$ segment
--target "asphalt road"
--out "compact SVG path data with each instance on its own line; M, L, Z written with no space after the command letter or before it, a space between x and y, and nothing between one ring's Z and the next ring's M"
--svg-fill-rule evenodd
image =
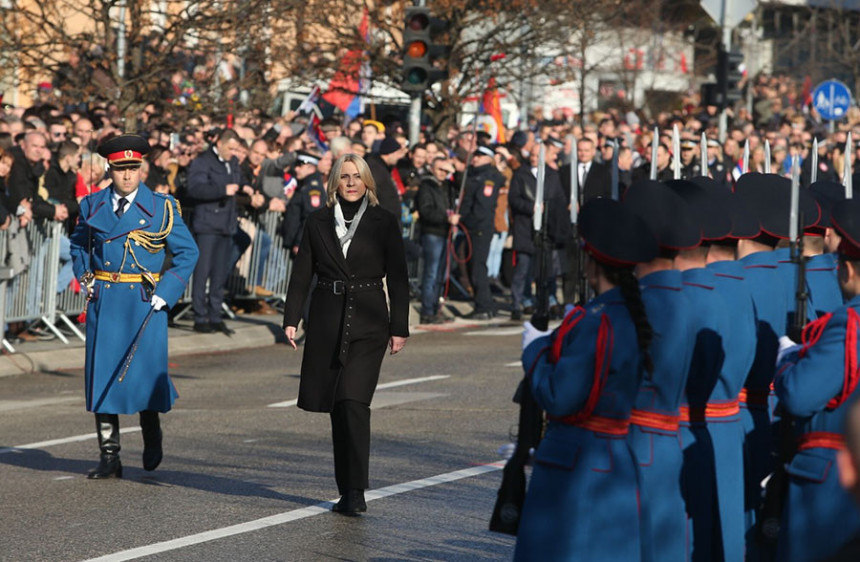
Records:
M171 371L181 396L174 410L163 418L166 459L155 473L140 469L142 445L136 417L121 415L124 479L92 482L84 476L96 463L98 454L92 415L84 411L82 371L75 370L0 378L0 561L109 560L188 561L411 560L503 560L512 557L514 538L489 532L487 526L501 475L498 448L509 441L517 411L510 398L519 380L519 329L510 325L416 334L401 354L385 359L372 413L371 487L367 515L347 518L327 511L337 496L333 475L328 415L303 412L295 407L301 355L280 344L258 349L177 357Z

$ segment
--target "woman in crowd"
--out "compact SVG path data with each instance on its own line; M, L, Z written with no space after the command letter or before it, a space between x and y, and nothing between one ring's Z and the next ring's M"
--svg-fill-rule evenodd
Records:
M363 491L368 488L370 436L370 405L386 348L394 355L404 347L408 333L409 288L404 248L396 217L379 207L372 175L364 159L347 153L334 162L327 184L327 207L309 215L288 288L283 324L287 338L294 349L297 328L314 275L318 277L305 327L307 337L303 355L298 406L309 411L331 413L335 476L341 498L332 510L350 516L367 510ZM390 311L386 303L383 281L386 277Z

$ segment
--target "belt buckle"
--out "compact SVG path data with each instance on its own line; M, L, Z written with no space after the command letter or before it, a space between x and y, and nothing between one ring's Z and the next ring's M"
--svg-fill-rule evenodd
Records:
M333 294L337 295L341 295L345 293L345 283L341 280L334 280L332 286Z
M110 280L115 283L116 283L120 282L121 274L120 272L111 272L110 275Z

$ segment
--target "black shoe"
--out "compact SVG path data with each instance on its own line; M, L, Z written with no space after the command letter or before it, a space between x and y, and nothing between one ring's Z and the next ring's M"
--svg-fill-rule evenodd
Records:
M211 325L213 331L217 331L221 332L226 335L229 336L233 335L236 332L230 328L223 322L218 322Z
M470 313L465 315L464 314L464 318L470 320L490 320L492 317L492 313L485 311L474 311Z
M93 479L122 478L122 467L119 455L117 454L102 454L98 466L90 471L87 476L88 479Z
M523 312L520 310L513 310L511 313L511 320L513 321L517 321L521 320L523 316Z
M344 494L336 504L332 507L332 511L341 514L354 516L367 511L367 507L363 490L350 490L345 494Z
M199 323L195 322L193 328L194 331L200 333L212 333L213 331L212 325L208 323Z
M420 324L425 325L440 324L444 323L444 319L436 315L420 315Z

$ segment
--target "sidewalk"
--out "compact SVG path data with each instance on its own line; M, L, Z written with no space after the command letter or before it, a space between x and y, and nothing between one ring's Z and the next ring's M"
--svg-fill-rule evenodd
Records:
M281 327L282 315L265 315L243 314L232 319L224 319L227 326L236 332L230 336L220 333L201 334L193 331L191 319L184 319L168 329L169 347L169 357L219 351L225 351L263 347L279 343L287 343ZM0 377L26 374L37 371L48 372L83 368L85 359L85 343L70 333L64 332L70 343L66 345L56 338L46 341L13 343L16 352L12 354L4 349L0 357ZM452 322L440 325L426 326L419 325L418 303L412 302L410 308L410 333L414 335L430 331L452 331L483 326L516 325L510 322L509 312L501 310L500 315L489 321L465 321L462 316L472 311L472 303L463 301L448 301L445 305L446 314L456 319Z

